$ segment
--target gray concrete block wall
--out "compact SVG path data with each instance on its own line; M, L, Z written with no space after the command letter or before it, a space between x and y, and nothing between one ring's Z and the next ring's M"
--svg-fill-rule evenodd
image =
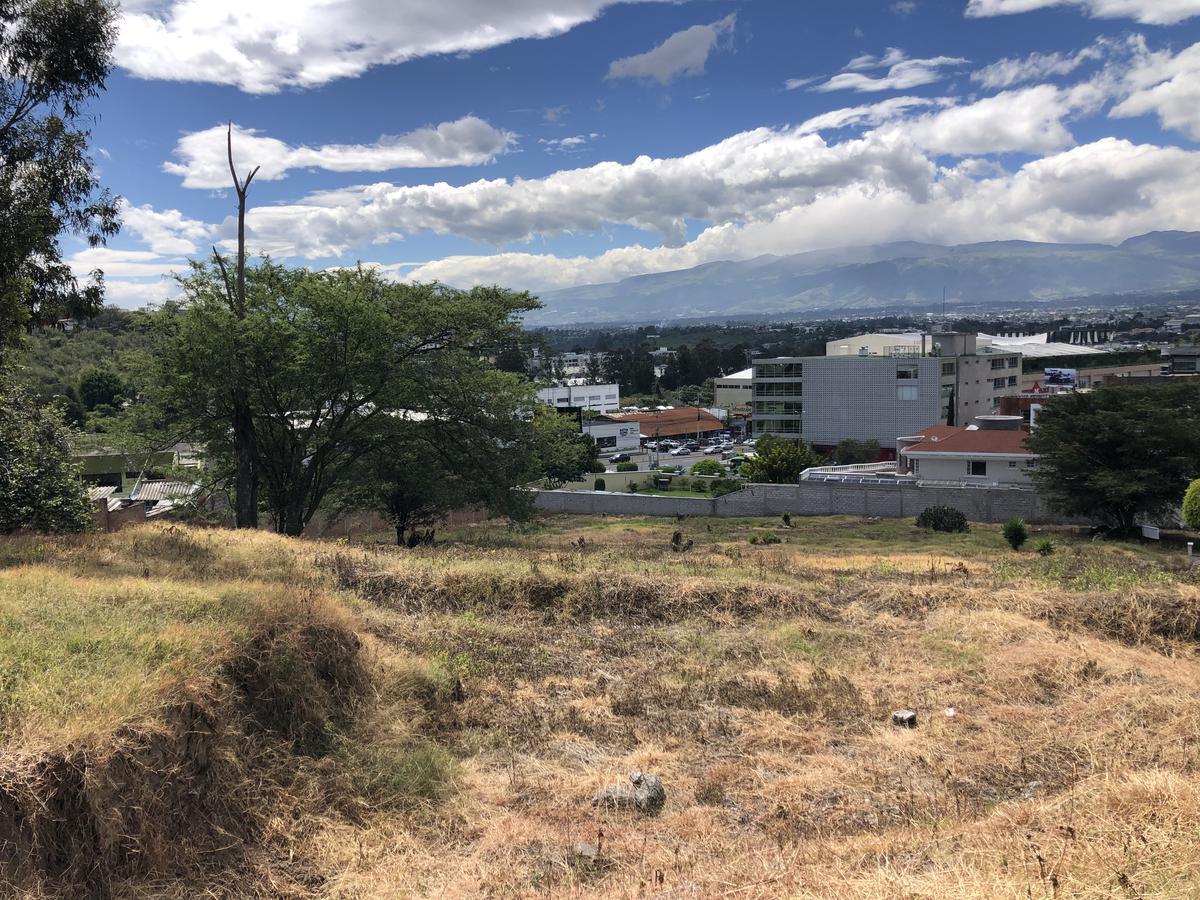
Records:
M957 508L971 521L999 523L1018 515L1032 524L1080 524L1080 520L1066 517L1049 509L1037 492L1001 489L842 484L831 482L804 482L798 485L753 484L717 499L663 497L647 495L560 491L538 491L536 502L539 509L548 512L591 515L696 516L738 517L778 516L786 512L796 516L848 515L893 518L914 518L927 507L942 505Z

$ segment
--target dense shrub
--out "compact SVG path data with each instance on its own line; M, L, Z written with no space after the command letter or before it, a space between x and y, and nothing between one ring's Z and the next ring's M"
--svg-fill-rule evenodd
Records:
M771 545L781 543L781 539L771 531L761 535L752 535L749 540L750 544L763 545Z
M691 469L692 476L725 476L725 468L719 461L712 459L704 459L694 464Z
M630 461L628 462L622 462L617 464L615 468L617 472L622 472L637 471L639 467L639 464L635 462Z
M1040 541L1036 546L1036 551L1043 556L1048 556L1053 554L1056 548L1055 542L1051 539L1047 538Z
M927 507L916 519L916 526L935 531L949 533L958 533L970 531L965 515L960 511L952 507L944 506Z
M1200 529L1200 478L1191 482L1185 494L1182 509L1182 516L1184 524L1193 529Z
M1003 525L1003 535L1013 550L1019 550L1028 538L1028 530L1026 524L1022 518L1018 517L1012 517Z
M693 488L691 481L686 477L678 477L672 480L671 489L676 490L688 490Z
M639 489L639 485L635 482L631 482L628 486L628 491L632 493L636 493Z
M606 491L606 483L604 478L597 478L594 482L594 490L599 491Z
M784 526L789 528L793 527L790 513L786 512L782 514L781 519Z
M590 463L590 471L594 474L599 474L607 471L606 466L603 462L597 460Z
M709 483L709 491L714 497L718 497L740 490L742 486L742 482L737 479L721 477Z

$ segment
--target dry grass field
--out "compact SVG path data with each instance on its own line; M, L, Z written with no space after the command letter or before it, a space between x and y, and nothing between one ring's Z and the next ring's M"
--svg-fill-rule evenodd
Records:
M383 544L305 541L163 525L72 539L17 538L0 545L0 892L6 896L219 897L488 897L1175 898L1200 895L1200 584L1178 550L1054 535L1053 555L1010 551L996 527L976 525L968 535L931 535L902 520L687 520L556 518L517 530L489 523L445 533L436 547L402 552ZM662 777L668 800L658 816L593 808L591 796L636 768ZM916 729L893 727L892 710L917 710ZM671 549L677 529L690 550Z

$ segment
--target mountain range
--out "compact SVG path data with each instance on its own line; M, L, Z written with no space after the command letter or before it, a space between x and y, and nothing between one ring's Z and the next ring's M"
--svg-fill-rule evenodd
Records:
M948 309L1001 308L1080 297L1200 288L1200 232L1164 231L1135 236L1116 245L1001 241L948 246L910 241L758 257L746 260L712 262L687 269L636 276L612 283L580 286L540 294L544 307L525 319L531 325L650 322L684 319L720 319L780 315L836 315L934 311L941 308L944 290Z

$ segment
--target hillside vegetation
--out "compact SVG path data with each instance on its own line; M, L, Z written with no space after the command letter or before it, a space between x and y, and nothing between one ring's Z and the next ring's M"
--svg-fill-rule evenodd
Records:
M10 539L0 546L0 844L0 893L30 896L301 897L493 896L886 897L1183 897L1199 893L1200 587L1179 551L1053 535L1053 554L1009 551L997 527L974 525L970 534L930 535L907 522L830 519L696 521L560 518L516 530L489 524L455 530L439 546L407 550L155 525L110 535ZM593 808L592 795L636 769L661 776L668 800L658 816ZM893 727L891 712L917 710L916 729Z

